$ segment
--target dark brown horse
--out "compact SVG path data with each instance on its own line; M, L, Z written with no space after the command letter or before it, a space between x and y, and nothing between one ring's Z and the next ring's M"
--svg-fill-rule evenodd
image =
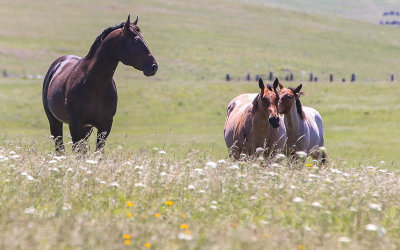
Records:
M55 142L56 151L64 151L63 138L63 123L68 123L74 149L79 141L88 139L93 127L98 129L96 150L103 148L106 139L110 132L117 107L117 92L113 76L119 61L126 65L132 66L136 69L142 71L147 76L153 76L157 72L158 66L143 38L137 25L138 18L132 24L128 15L127 21L119 25L105 29L95 40L87 55L82 58L71 55L63 56L54 61L46 74L43 85L43 101L44 109L49 121L51 134Z

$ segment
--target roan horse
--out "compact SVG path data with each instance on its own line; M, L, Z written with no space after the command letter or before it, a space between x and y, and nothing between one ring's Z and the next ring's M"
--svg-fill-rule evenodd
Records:
M285 88L280 82L279 84L280 89L279 94L280 98L278 106L279 113L284 115L284 120L287 136L287 145L288 153L293 153L299 151L303 151L311 155L313 159L318 160L325 164L327 160L326 152L320 152L319 147L324 147L323 124L321 116L317 110L302 105L299 98L301 93L302 83L296 88Z
M137 25L138 18L131 24L129 15L127 21L116 26L107 28L96 38L87 55L82 58L71 55L62 56L53 62L46 75L43 84L43 90L42 94L44 109L49 121L51 134L55 142L56 152L64 151L63 138L63 123L68 123L74 150L80 140L87 140L94 126L98 130L96 146L96 151L104 147L105 141L110 132L117 107L117 91L113 76L119 61L143 72L145 76L153 76L157 72L158 66L142 36Z
M265 87L261 77L259 80L260 93L256 94L242 94L233 99L228 105L226 121L224 129L224 135L226 144L228 148L230 157L238 159L241 153L249 155L255 152L257 148L262 147L265 155L283 149L286 139L286 134L283 119L278 115L277 108L279 97L277 88L279 82L275 81L272 88L270 84Z

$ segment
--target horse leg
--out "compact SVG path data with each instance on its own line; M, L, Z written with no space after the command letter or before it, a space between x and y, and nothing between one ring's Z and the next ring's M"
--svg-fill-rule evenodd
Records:
M72 145L73 151L78 152L86 153L87 151L86 143L87 135L90 131L90 127L84 126L80 120L76 118L71 118L70 124L69 125L70 133L72 138L73 146Z
M111 130L113 121L112 119L102 123L104 124L100 125L98 125L97 130L98 128L97 136L96 147L96 151L102 150L104 148L106 140Z
M52 136L55 143L55 149L57 154L62 154L66 151L65 150L63 142L63 123L57 120L52 114L49 110L45 109L45 112L49 121L50 127L50 131Z

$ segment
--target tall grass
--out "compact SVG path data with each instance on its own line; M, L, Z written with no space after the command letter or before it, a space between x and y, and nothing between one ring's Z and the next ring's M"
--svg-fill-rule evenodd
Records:
M353 248L360 249L371 248L392 249L399 248L400 216L398 201L400 186L400 171L388 170L385 162L372 166L343 167L333 161L329 167L318 168L314 163L294 165L288 158L264 159L255 157L235 162L229 160L212 158L200 151L189 150L185 157L176 155L173 150L147 149L132 151L120 148L106 154L99 154L55 156L51 153L42 153L33 146L19 146L3 140L0 150L0 183L1 189L0 224L0 248L9 249L76 249L99 248L103 249L144 248L182 248L221 249L244 248L258 249L291 248Z

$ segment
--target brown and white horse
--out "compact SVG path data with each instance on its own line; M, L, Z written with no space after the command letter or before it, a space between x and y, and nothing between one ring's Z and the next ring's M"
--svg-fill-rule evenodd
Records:
M288 153L293 153L298 151L302 151L311 155L313 159L321 159L322 163L326 162L326 152L320 152L319 147L324 147L323 125L322 118L318 111L310 107L302 106L299 98L301 93L302 83L296 88L285 88L280 82L279 85L280 89L279 94L280 98L279 99L278 109L280 114L284 114L284 121L286 129Z
M259 79L260 94L243 94L234 98L228 105L226 121L224 129L224 135L226 144L228 148L230 157L238 159L241 153L249 155L255 152L257 148L261 147L265 149L265 154L282 150L285 144L286 138L286 134L283 119L279 116L277 107L279 98L277 89L278 81L274 82L273 87L270 85L264 86L262 79Z

